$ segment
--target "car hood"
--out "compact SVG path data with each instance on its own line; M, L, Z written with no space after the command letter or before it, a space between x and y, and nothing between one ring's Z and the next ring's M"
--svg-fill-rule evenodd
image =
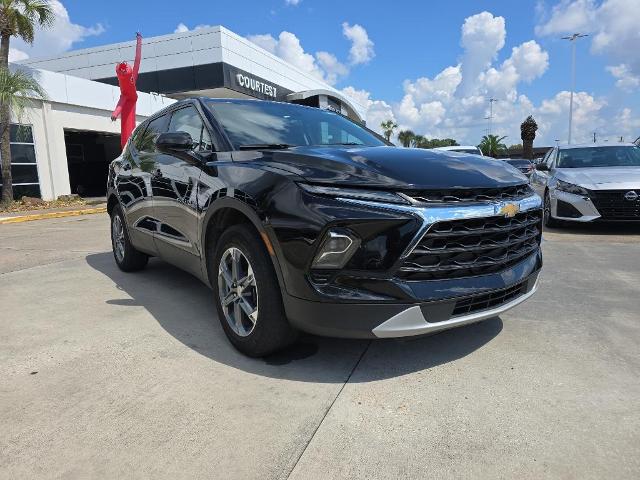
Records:
M556 169L556 178L570 183L578 185L590 190L640 189L640 167L592 167L590 168L570 168Z
M263 151L261 156L272 166L296 174L309 182L334 185L363 186L377 188L410 189L479 188L492 188L526 183L527 179L518 170L503 162L481 156L442 151L384 146L359 148L345 147L296 147L285 150Z

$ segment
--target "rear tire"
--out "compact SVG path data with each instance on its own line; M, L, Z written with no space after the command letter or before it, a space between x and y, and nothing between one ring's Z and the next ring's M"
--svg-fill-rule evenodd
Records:
M131 272L143 269L147 264L149 256L135 249L131 243L125 218L120 205L116 205L111 212L111 234L112 248L115 261L118 267L125 272Z
M289 323L285 315L279 283L270 258L263 242L256 231L251 226L242 224L230 227L221 235L216 245L210 246L207 253L209 277L213 288L218 316L225 333L236 349L250 357L261 357L286 347L296 339L298 333Z
M552 218L551 211L551 204L549 191L547 190L544 197L544 209L543 213L544 219L544 227L551 228L560 226L560 222Z

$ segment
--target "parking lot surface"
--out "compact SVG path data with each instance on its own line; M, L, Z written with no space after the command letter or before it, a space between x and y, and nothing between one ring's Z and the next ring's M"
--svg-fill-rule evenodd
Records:
M95 215L0 226L0 478L257 478L333 479L338 478L640 478L640 227L583 227L546 232L543 245L545 264L539 291L532 299L501 317L426 338L369 342L305 337L288 351L263 359L247 359L229 346L217 319L210 291L196 279L154 258L145 271L128 275L117 270L110 252L107 216Z

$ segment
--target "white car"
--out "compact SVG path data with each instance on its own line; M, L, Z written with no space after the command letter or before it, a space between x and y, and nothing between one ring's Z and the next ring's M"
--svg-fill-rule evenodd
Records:
M588 222L605 220L626 221L640 221L640 147L630 143L597 143L591 144L559 146L550 150L531 176L531 184L544 200L544 221L546 226L553 226L559 222Z
M454 146L440 147L434 148L434 150L449 151L460 153L465 153L478 155L483 156L482 151L476 146L458 145L460 146Z

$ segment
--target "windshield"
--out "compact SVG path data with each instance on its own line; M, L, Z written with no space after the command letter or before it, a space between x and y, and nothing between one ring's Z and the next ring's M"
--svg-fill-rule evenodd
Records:
M364 128L335 113L317 108L299 106L283 103L250 101L242 102L207 101L210 109L226 133L236 149L254 145L304 146L311 145L350 145L373 146L386 145L376 135Z
M605 146L599 147L576 148L560 150L557 162L557 168L577 168L600 167L640 166L640 148L633 146Z

